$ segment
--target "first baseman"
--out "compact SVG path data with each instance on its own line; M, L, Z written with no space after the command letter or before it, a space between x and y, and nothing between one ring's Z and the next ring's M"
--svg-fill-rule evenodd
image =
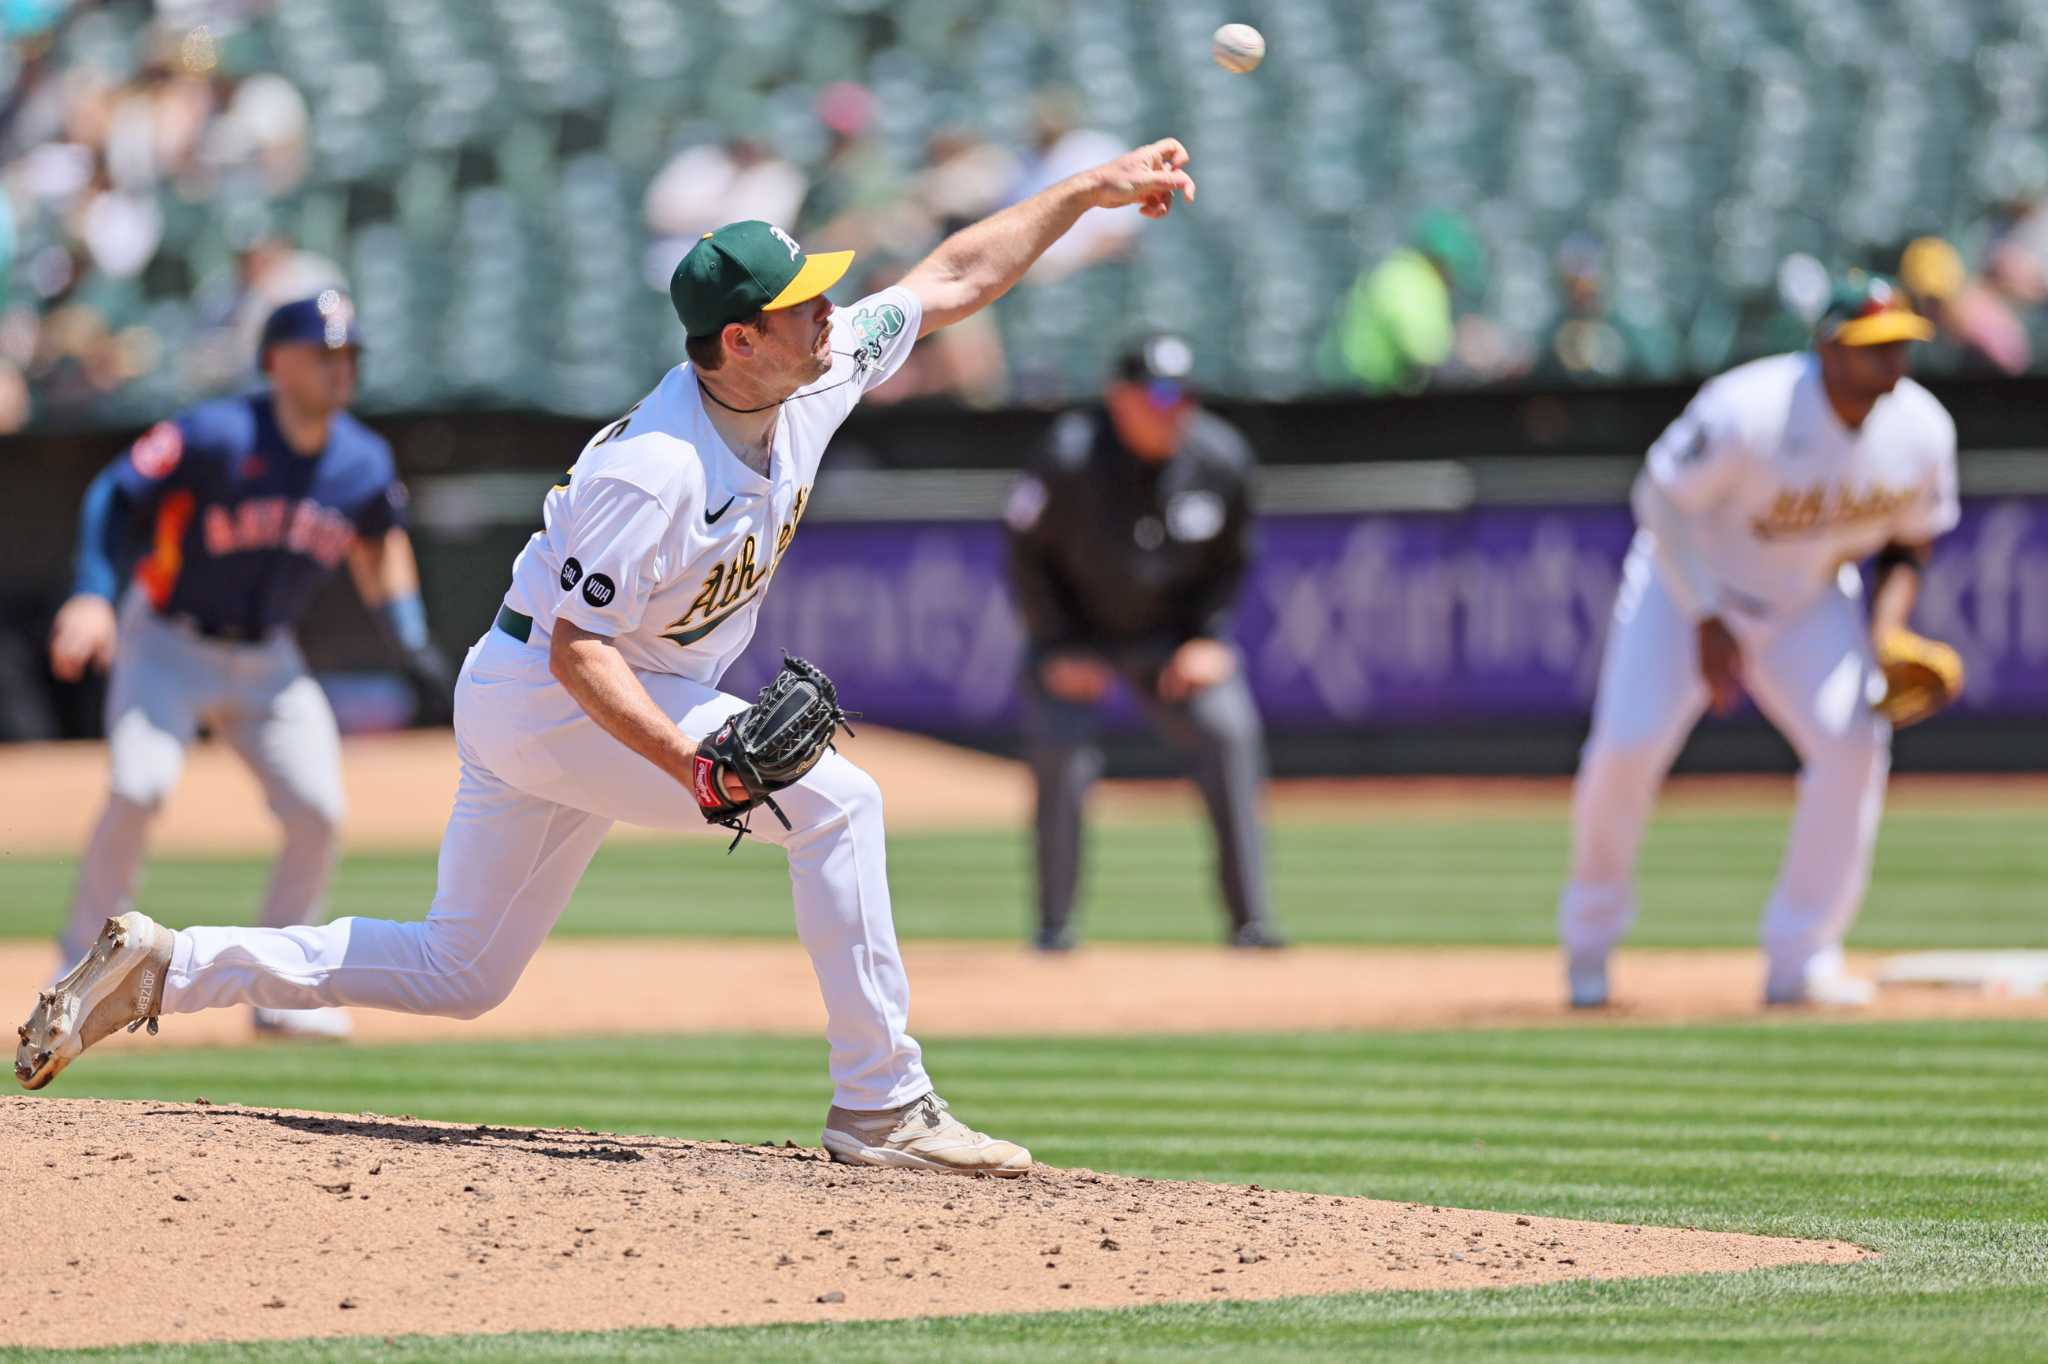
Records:
M1767 1003L1867 1004L1873 987L1844 971L1842 945L1866 889L1887 777L1891 728L1883 656L1903 640L1932 542L1958 521L1955 423L1933 395L1909 378L1909 344L1933 333L1887 280L1858 275L1842 282L1818 326L1813 350L1750 362L1708 382L1652 447L1632 497L1639 528L1627 557L1574 794L1571 869L1558 909L1572 1004L1592 1008L1608 1002L1608 956L1635 918L1635 859L1658 787L1685 738L1707 707L1726 713L1745 690L1799 754L1798 800L1778 881L1762 913ZM1874 556L1874 583L1867 608L1858 563Z
M50 646L52 670L65 681L111 663L106 718L111 774L109 797L81 857L78 885L60 944L59 970L85 953L108 918L129 909L137 887L149 824L178 779L185 751L203 722L232 745L255 773L284 834L259 917L275 929L319 919L335 858L343 805L338 728L324 692L308 671L289 629L320 586L344 560L445 715L448 669L430 641L404 516L406 498L387 443L345 411L355 391L359 337L349 299L330 290L275 309L263 330L258 361L269 383L263 391L201 404L150 428L91 484L84 499L74 591L57 615ZM316 1036L345 1035L348 1016L337 1009L258 1007L259 1029ZM121 571L135 539L147 544L117 610Z
M544 505L544 526L517 557L503 608L464 662L454 700L461 783L442 847L434 903L425 923L347 918L316 928L199 928L173 933L134 913L112 921L85 961L39 1001L21 1035L16 1075L37 1089L103 1035L174 1014L245 1002L280 1008L343 1005L472 1018L502 1002L547 934L612 822L700 830L746 793L741 770L717 760L737 718L760 713L716 684L752 636L763 596L797 534L828 439L862 396L898 370L917 339L988 306L1088 209L1138 205L1147 217L1164 217L1175 194L1195 197L1183 146L1168 138L1079 174L950 237L899 283L837 311L824 294L850 267L852 252L808 254L781 228L750 220L707 234L677 266L669 287L690 355L626 414L597 433ZM894 935L879 788L838 752L825 752L753 830L787 852L798 928L824 995L834 1094L823 1142L838 1161L1010 1175L1029 1169L1028 1151L964 1127L936 1096L907 1025L908 987Z

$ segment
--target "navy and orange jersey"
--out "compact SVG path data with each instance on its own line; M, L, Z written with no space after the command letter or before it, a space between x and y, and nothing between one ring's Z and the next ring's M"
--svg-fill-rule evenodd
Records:
M406 497L387 442L347 413L335 414L326 447L314 455L299 455L287 444L277 424L267 392L205 402L151 428L95 479L85 498L74 590L112 598L120 584L117 566L141 542L133 579L160 613L191 620L204 634L253 640L292 622L359 538L378 538L404 523Z

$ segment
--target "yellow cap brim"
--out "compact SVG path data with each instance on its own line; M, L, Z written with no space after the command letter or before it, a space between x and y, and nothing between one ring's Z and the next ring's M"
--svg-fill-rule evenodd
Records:
M782 291L764 306L764 311L785 309L818 297L839 281L848 270L855 256L853 250L807 254L799 272Z
M1901 341L1927 341L1934 337L1936 329L1931 321L1917 313L1900 308L1894 308L1868 316L1851 319L1838 327L1830 339L1844 345L1861 346L1884 344Z

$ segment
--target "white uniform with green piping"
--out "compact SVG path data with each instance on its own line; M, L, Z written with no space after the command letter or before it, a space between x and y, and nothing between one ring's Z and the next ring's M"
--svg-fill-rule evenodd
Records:
M612 639L658 705L691 737L704 737L747 702L716 690L720 677L752 638L762 598L796 536L827 442L863 394L900 368L918 335L922 312L913 294L890 288L834 313L830 372L784 403L766 472L754 470L728 450L706 418L695 372L679 365L627 416L600 431L544 504L544 524L517 558L504 609L466 659L454 698L461 782L440 854L436 899L425 923L348 918L323 926L275 930L204 927L180 932L166 988L166 1014L244 1002L287 1008L338 1004L472 1018L503 1000L559 915L612 823L712 833L690 792L599 728L548 671L550 629L558 618ZM907 1034L908 988L892 925L879 789L851 761L831 752L803 781L776 796L793 829L764 818L753 831L788 854L799 936L811 956L827 1006L835 1105L854 1110L894 1109L931 1091L917 1043ZM677 916L691 912L687 854L678 854Z

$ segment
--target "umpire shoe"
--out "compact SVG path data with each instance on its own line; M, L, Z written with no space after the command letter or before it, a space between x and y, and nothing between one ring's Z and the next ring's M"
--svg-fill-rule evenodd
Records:
M1289 941L1274 927L1262 920L1243 924L1235 929L1228 940L1228 947L1244 949L1281 949L1290 946Z
M970 1129L951 1115L944 1100L932 1092L901 1108L870 1112L831 1107L821 1138L831 1159L840 1163L925 1169L956 1173L1013 1177L1027 1174L1033 1162L1027 1148Z
M1057 928L1042 927L1035 933L1032 944L1035 950L1044 953L1055 954L1073 951L1078 945L1078 938L1071 925L1064 925Z
M145 1026L154 1036L176 935L137 911L108 919L98 939L77 966L41 994L26 1023L19 1028L15 1071L18 1081L28 1090L41 1089L84 1051L117 1030Z

